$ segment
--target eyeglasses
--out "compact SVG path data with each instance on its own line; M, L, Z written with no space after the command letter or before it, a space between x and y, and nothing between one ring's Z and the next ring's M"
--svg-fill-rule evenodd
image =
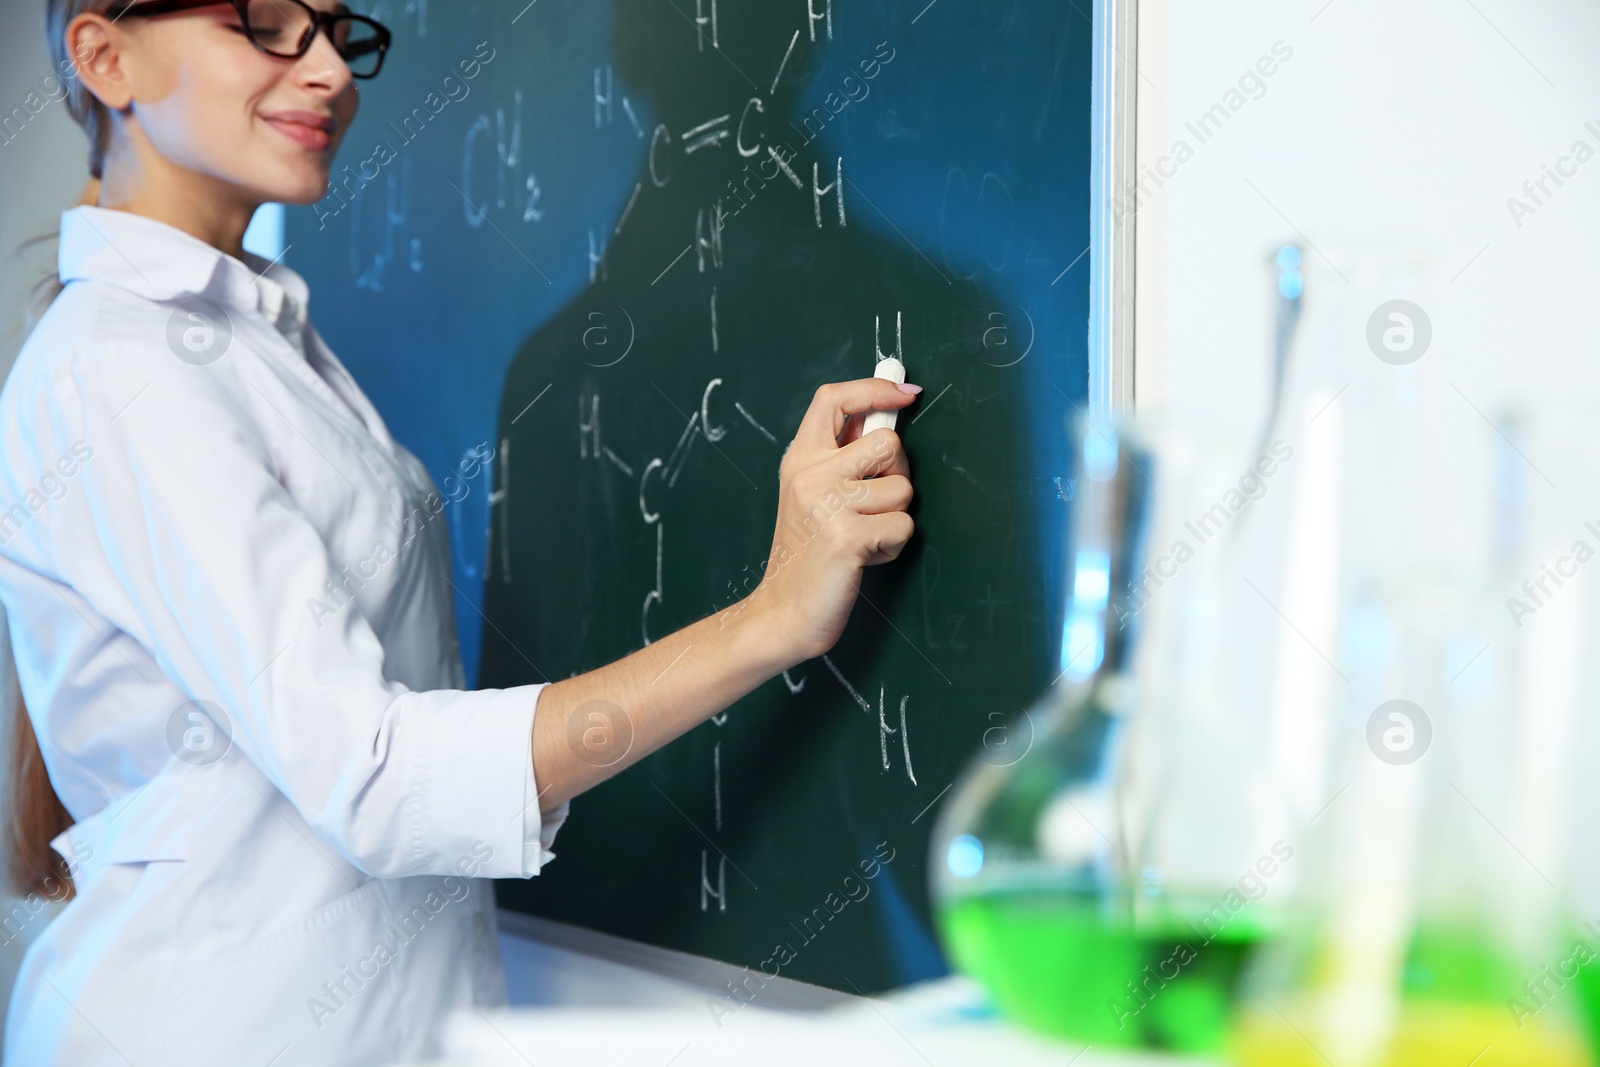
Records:
M297 0L145 0L141 2L121 2L112 4L105 13L114 20L124 17L150 17L230 3L239 16L243 32L260 52L280 58L300 58L309 50L318 30L322 30L355 78L367 79L377 75L393 36L387 28L372 19L343 10L332 13L318 11Z

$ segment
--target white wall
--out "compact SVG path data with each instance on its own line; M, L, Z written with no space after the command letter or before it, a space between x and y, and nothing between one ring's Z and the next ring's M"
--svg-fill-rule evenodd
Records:
M60 212L76 201L86 180L86 140L70 118L63 103L47 100L39 81L54 71L44 46L43 3L30 3L26 16L11 16L9 32L0 36L0 120L11 119L0 133L0 256L0 371L8 370L25 336L23 319L27 296L38 279L54 272L54 246L33 249L23 258L15 254L21 242L57 231ZM44 106L36 115L29 110L30 92L34 107ZM26 123L13 114L14 108L28 117Z
M1348 331L1388 294L1421 293L1435 327L1436 358L1418 366L1426 389L1446 373L1476 399L1539 398L1576 375L1593 384L1600 367L1584 357L1600 303L1593 298L1600 271L1590 240L1600 219L1600 158L1590 161L1518 229L1505 202L1581 138L1600 151L1598 98L1600 9L1579 0L1409 0L1301 0L1178 4L1141 0L1141 151L1144 163L1183 138L1197 150L1140 212L1140 359L1161 372L1143 391L1184 407L1253 414L1262 401L1271 280L1264 261L1273 247L1302 233L1320 252L1308 248L1307 332L1360 341ZM1294 54L1209 142L1201 144L1183 128L1237 85L1238 77L1281 40Z

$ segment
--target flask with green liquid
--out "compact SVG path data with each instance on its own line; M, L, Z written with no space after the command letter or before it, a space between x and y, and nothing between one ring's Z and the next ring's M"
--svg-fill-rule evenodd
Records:
M1214 1054L1227 1046L1236 983L1251 948L1265 932L1256 891L1292 850L1282 842L1255 847L1243 795L1215 785L1219 776L1243 778L1183 728L1182 715L1158 714L1139 702L1132 655L1152 589L1140 582L1159 451L1147 431L1124 425L1079 426L1061 679L1010 730L1024 754L1009 761L986 749L964 772L935 829L930 853L932 886L942 936L954 966L981 981L1002 1013L1035 1031L1094 1044Z

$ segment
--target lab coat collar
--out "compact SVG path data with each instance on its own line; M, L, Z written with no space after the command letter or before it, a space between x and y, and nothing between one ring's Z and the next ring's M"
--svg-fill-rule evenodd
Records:
M235 310L263 313L276 322L282 296L269 295L272 287L257 286L257 277L269 279L294 302L302 323L309 300L309 287L295 270L247 252L243 262L166 223L125 211L84 205L63 212L61 219L58 271L63 286L75 280L99 280L156 301L168 301L195 294Z

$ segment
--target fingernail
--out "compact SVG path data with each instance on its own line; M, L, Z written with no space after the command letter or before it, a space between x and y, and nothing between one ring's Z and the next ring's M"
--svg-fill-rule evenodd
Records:
M917 394L921 392L923 388L922 386L909 383L897 383L897 388L904 393L913 394Z

